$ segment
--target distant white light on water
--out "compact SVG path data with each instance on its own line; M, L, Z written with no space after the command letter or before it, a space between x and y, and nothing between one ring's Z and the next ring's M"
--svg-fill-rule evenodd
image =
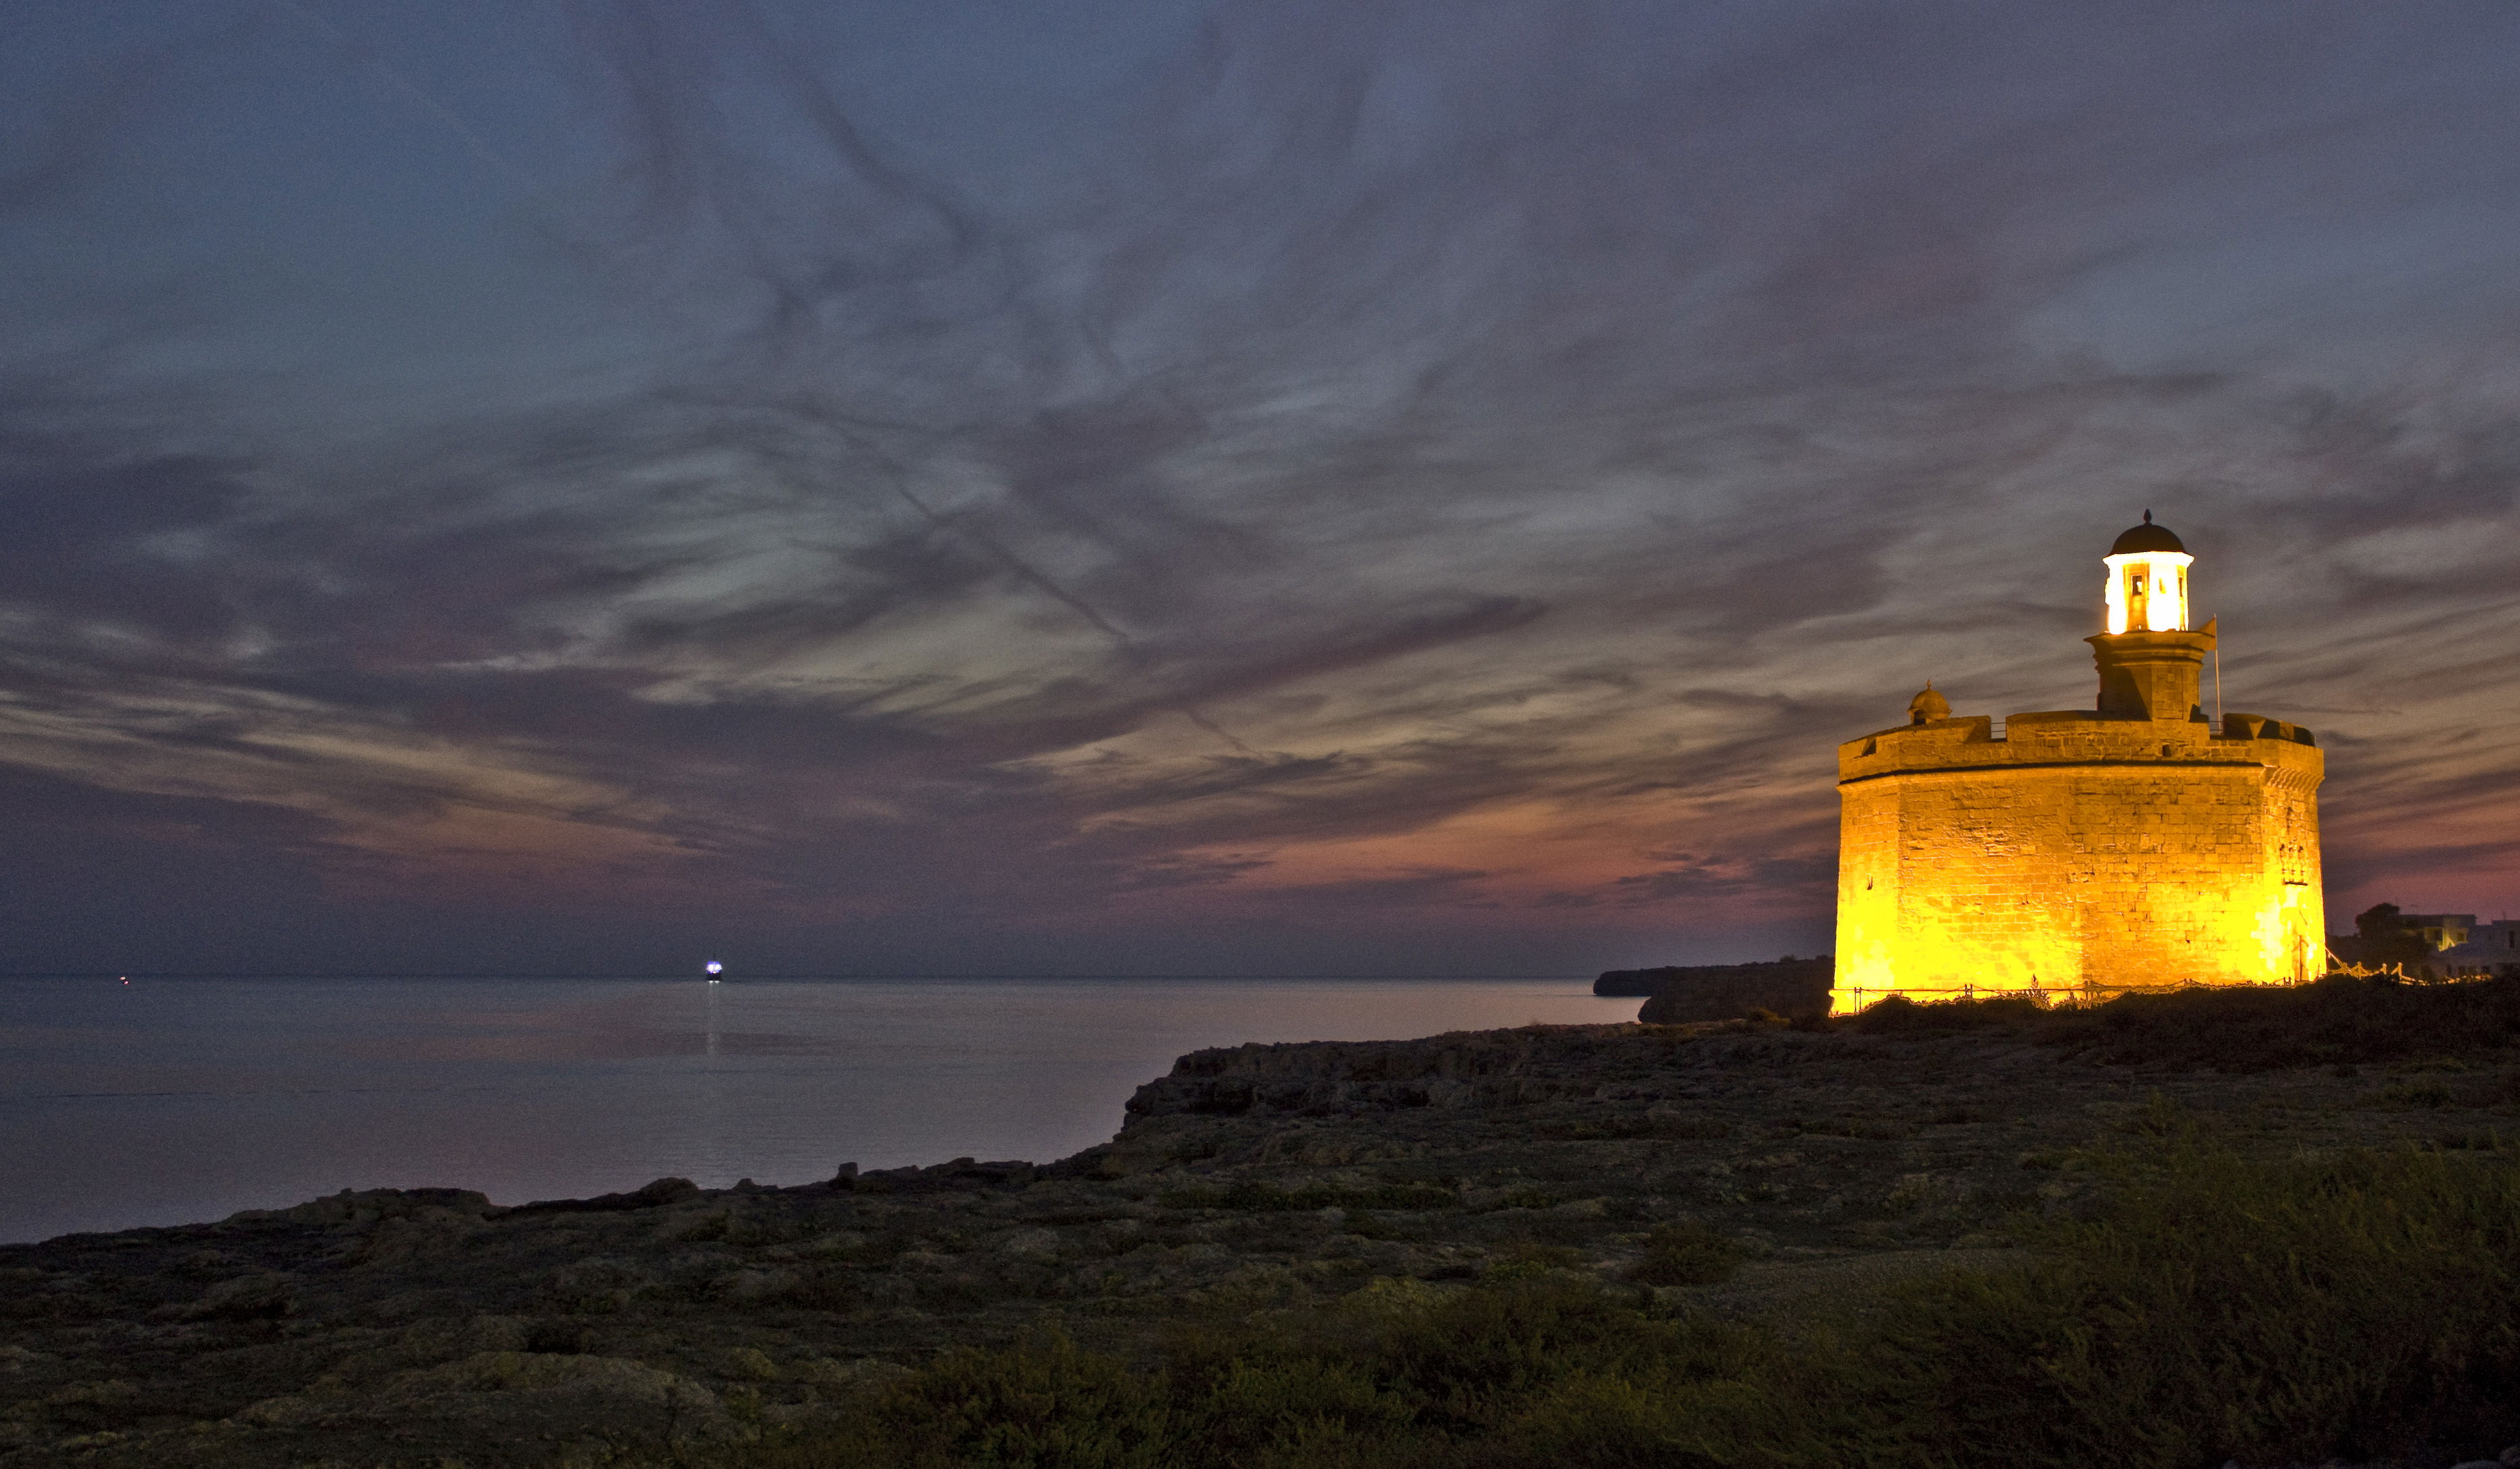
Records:
M704 969L707 974L714 977L722 973L725 966L719 961L713 959L705 963Z

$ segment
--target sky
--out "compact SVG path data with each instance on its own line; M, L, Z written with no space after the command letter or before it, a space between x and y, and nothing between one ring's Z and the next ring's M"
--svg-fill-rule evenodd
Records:
M738 973L1535 974L1822 952L1830 943L1837 742L1895 723L1928 677L1963 714L2089 707L2106 547L2146 509L2187 541L2199 615L2220 617L2226 705L2308 724L2326 749L2326 885L2335 927L2364 905L2520 913L2520 8L2503 1L2074 4L1614 0L16 0L0 28L0 972L670 972L717 957Z

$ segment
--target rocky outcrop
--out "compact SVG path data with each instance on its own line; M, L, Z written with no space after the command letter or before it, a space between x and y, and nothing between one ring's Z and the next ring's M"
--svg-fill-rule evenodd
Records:
M705 1189L679 1178L601 1198L502 1207L459 1189L364 1190L202 1224L0 1246L0 1463L116 1469L253 1469L283 1463L510 1466L657 1462L794 1424L848 1422L863 1389L951 1347L1054 1329L1112 1350L1151 1343L1182 1320L1305 1307L1382 1281L1429 1292L1493 1271L1551 1269L1625 1280L1657 1226L1683 1221L1719 1232L1749 1262L1732 1282L1656 1288L1678 1306L1732 1312L1806 1298L1840 1304L1857 1280L2009 1257L2004 1232L2023 1209L2072 1211L2098 1185L2091 1142L2175 1122L2258 1149L2475 1138L2520 1087L2520 1056L2481 1048L2469 1072L2392 1079L2326 1063L2250 1074L2107 1064L2018 1034L1883 1033L1736 1021L1688 1026L1535 1027L1387 1043L1247 1046L1193 1052L1135 1094L1115 1139L1050 1166L959 1159L793 1186Z
M1681 1023L1744 1018L1761 1009L1785 1018L1827 1013L1833 977L1833 960L1825 957L1712 966L1666 966L1648 969L1605 971L1596 982L1593 993L1603 996L1649 996L1641 1019L1648 1023Z
M1207 1049L1183 1056L1168 1076L1142 1086L1126 1105L1123 1132L1161 1116L1335 1116L1370 1110L1516 1106L1589 1093L1595 1086L1581 1074L1581 1059L1590 1047L1566 1044L1564 1031L1542 1030L1459 1033L1400 1043L1294 1043Z

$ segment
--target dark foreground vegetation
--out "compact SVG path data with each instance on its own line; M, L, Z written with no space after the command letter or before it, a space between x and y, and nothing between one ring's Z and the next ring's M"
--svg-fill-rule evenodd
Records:
M2123 996L2092 1007L2044 1007L2021 998L1920 1003L1895 997L1834 1023L1870 1036L2009 1031L2080 1057L2107 1062L2207 1066L2228 1071L2376 1063L2417 1057L2458 1057L2499 1051L2520 1043L2520 979L2417 984L2390 976L2360 978L2338 974L2299 988L2191 989Z
M2077 1010L2007 1002L1880 1005L1855 1018L1514 1029L1401 1042L1232 1047L1194 1053L1139 1091L1114 1140L1055 1164L956 1162L788 1186L704 1190L678 1179L597 1198L502 1207L460 1189L369 1190L196 1225L0 1246L0 1469L259 1469L266 1465L467 1469L814 1469L818 1466L2106 1466L2446 1469L2520 1439L2520 981L2420 986L2339 980L2294 991L2156 993Z
M871 1395L852 1423L688 1461L802 1469L887 1465L1237 1466L2195 1466L2361 1460L2508 1442L2520 1427L2520 1174L2489 1157L2407 1150L2258 1164L2173 1135L2107 1158L2117 1186L2093 1220L2020 1223L2031 1262L1913 1282L1855 1311L1783 1328L1658 1306L1652 1293L1578 1276L1538 1259L1503 1265L1459 1288L1378 1281L1333 1307L1192 1330L1135 1359L1047 1339L996 1351L958 1351Z
M1057 1334L995 1350L959 1350L869 1394L847 1428L778 1436L705 1460L785 1469L885 1465L1168 1466L2162 1466L2449 1462L2520 1436L2520 1180L2494 1135L2467 1148L2359 1149L2270 1162L2204 1142L2194 1122L2156 1101L2108 1150L2083 1158L2107 1183L2084 1218L2019 1214L2007 1226L2031 1258L1994 1270L1962 1269L1793 1321L1738 1321L1664 1301L1649 1287L1722 1280L1740 1263L1726 1238L1700 1225L1660 1225L1617 1282L1558 1267L1539 1250L1458 1286L1381 1279L1333 1305L1179 1330L1138 1355L1086 1352ZM2180 991L2058 1010L2016 1000L1879 1004L1838 1026L1880 1037L2003 1032L2088 1058L2252 1069L2365 1065L2498 1051L2520 1035L2520 984L2417 985L2338 978L2297 991ZM2400 1088L2417 1105L2448 1105L2446 1089ZM2507 1082L2469 1103L2512 1101Z

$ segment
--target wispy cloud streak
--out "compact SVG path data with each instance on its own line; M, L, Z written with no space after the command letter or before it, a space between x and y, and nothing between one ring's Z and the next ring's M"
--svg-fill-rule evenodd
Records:
M2087 7L1106 1L1021 20L982 7L576 3L549 15L457 5L439 22L315 16L287 46L256 17L147 16L141 41L64 28L38 48L67 76L0 167L0 245L22 263L0 390L0 761L57 832L90 800L107 840L78 882L163 885L169 852L260 874L302 937L219 938L238 962L381 964L396 943L460 965L572 934L595 968L742 934L792 968L1590 967L1825 944L1835 741L1890 722L1924 677L1986 713L2085 703L2097 552L2145 507L2186 535L2225 635L2230 705L2304 716L2327 735L2336 898L2487 907L2512 882L2514 597L2496 557L2520 529L2520 124L2508 111L2520 21L2481 3L2379 22L2356 5ZM161 912L73 933L21 912L19 968L198 950L202 903L176 893ZM438 140L378 111L376 73L428 104ZM26 868L26 905L70 903L67 859ZM482 189L484 156L534 189Z

